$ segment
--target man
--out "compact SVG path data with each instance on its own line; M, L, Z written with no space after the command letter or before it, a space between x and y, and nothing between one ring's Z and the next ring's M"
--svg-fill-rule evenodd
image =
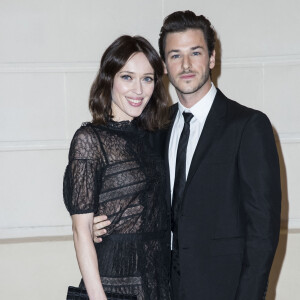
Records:
M191 11L180 11L167 16L160 32L159 47L170 81L175 87L179 101L171 109L173 116L167 139L166 159L168 160L168 185L167 201L172 204L172 221L173 241L171 278L173 299L184 300L260 300L264 298L269 274L278 241L280 220L280 208L281 198L279 164L272 128L268 119L263 113L243 106L227 98L211 82L210 73L215 65L215 34L209 21L203 16L197 16ZM104 223L95 225L95 234L101 234L96 228L103 228Z

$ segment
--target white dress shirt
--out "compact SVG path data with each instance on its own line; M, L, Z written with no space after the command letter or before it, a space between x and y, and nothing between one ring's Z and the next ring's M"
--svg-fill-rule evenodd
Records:
M215 97L217 91L213 83L209 91L203 98L190 108L186 108L178 101L178 111L176 116L174 122L171 134L169 146L169 166L170 176L171 198L172 200L174 182L175 176L175 171L177 151L179 140L184 124L183 112L191 112L194 116L190 122L190 134L188 143L187 147L186 162L186 176L188 176L189 170L194 153L205 123L206 119L211 107Z

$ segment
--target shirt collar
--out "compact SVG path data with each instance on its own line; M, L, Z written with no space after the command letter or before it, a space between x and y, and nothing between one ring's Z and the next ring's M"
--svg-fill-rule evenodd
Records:
M191 112L197 120L204 123L206 119L211 107L217 92L217 90L213 83L211 83L211 87L207 94L199 101L190 108L188 108L184 107L178 100L178 107L180 115L184 112Z

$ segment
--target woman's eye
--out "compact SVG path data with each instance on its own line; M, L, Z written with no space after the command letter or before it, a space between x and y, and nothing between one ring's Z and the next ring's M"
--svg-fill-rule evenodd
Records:
M125 80L131 80L132 79L131 76L127 75L122 75L121 78Z
M146 77L145 76L144 81L148 82L152 82L154 79L151 77Z

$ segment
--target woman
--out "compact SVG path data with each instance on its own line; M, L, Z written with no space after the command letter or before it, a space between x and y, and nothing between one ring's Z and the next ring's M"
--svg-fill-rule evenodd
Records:
M168 277L169 269L169 221L166 217L167 213L166 201L164 201L164 182L165 178L164 163L161 156L163 146L159 142L159 134L152 131L164 128L168 121L168 105L162 82L163 66L159 56L147 40L141 37L121 36L109 46L102 57L98 74L91 88L89 105L94 121L85 124L75 133L70 147L69 160L64 179L64 198L66 206L72 217L74 241L77 258L83 279L81 285L85 286L91 300L107 299L106 294L113 293L124 295L136 295L136 299L162 300L169 299ZM93 244L92 224L94 215L107 215L111 222L104 240L101 244Z

